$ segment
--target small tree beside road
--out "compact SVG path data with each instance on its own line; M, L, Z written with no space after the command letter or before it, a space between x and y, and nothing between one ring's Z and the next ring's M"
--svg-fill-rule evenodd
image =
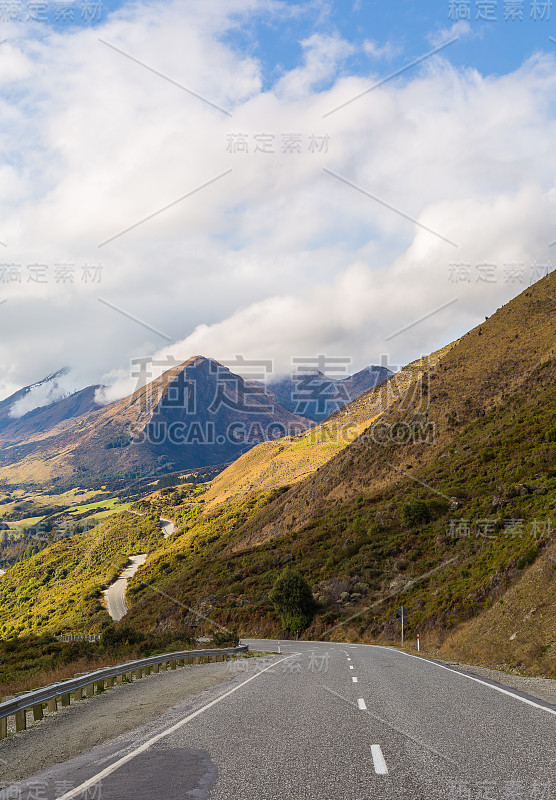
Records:
M316 613L317 607L309 584L299 573L290 568L286 568L274 585L270 593L269 597L274 606L286 635L291 636L297 636L310 625Z

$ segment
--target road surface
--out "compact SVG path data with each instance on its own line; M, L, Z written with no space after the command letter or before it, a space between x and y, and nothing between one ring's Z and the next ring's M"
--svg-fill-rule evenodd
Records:
M45 800L101 797L105 800L145 800L195 797L216 800L503 800L552 800L556 797L555 760L556 708L446 667L389 648L331 643L281 642L281 654L234 662L234 680L209 689L164 717L149 719L138 729L33 777L33 786L42 786ZM277 650L277 642L247 641L256 650ZM25 796L29 783L13 788Z
M116 622L120 621L126 614L128 610L125 597L126 593L128 579L132 577L140 566L145 563L148 554L140 554L142 555L130 556L130 565L123 571L119 577L108 589L103 592L104 597L107 603L108 612L112 619Z
M175 527L174 523L170 520L163 518L159 518L164 532L164 538L168 538L174 533Z

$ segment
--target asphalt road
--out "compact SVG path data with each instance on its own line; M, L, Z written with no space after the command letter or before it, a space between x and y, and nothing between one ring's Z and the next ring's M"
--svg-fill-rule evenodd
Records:
M130 556L131 564L124 570L116 581L103 593L107 604L108 613L114 621L118 622L125 616L128 610L125 597L126 593L128 579L132 577L140 566L145 563L148 554L141 554L134 556Z
M175 527L174 523L170 520L161 517L160 520L163 530L164 538L167 538L174 533Z
M556 799L556 708L431 662L389 648L331 643L286 642L280 644L281 654L231 663L234 680L211 688L188 703L157 719L149 719L137 730L34 777L32 785L42 787L44 800L79 797L141 800L191 798L221 800L550 800ZM277 650L277 642L247 641L254 650ZM24 798L30 782L13 788Z

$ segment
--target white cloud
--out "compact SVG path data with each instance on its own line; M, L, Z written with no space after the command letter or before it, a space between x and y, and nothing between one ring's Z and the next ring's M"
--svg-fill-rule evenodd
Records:
M109 398L135 387L127 377L130 359L165 351L184 359L198 353L222 359L236 355L271 358L283 369L294 355L352 355L355 368L376 361L385 351L397 365L454 338L527 285L504 282L504 263L523 261L528 282L531 263L551 258L547 245L554 237L555 118L549 101L556 85L553 56L536 56L511 75L485 78L474 70L452 69L444 53L327 116L323 115L366 92L382 75L350 76L345 66L354 46L337 36L312 35L303 42L304 62L266 90L258 60L227 45L224 33L246 14L283 12L283 6L257 0L139 5L113 15L99 28L10 40L9 50L0 48L0 79L3 83L0 179L0 240L9 244L0 254L3 264L20 265L21 282L0 285L1 359L0 397L69 363L80 384L110 381ZM458 245L454 247L324 171L325 167ZM99 37L231 113L232 118L100 42ZM230 173L104 246L98 245L231 169ZM459 302L391 340L386 337L457 296ZM451 262L469 262L474 273L469 284L449 281ZM486 260L497 265L497 283L475 282L476 265ZM46 264L50 280L44 284L28 282L28 264ZM102 264L101 285L81 281L83 264ZM299 133L302 152L281 153L283 134ZM56 264L74 264L74 284L56 282ZM270 133L275 153L254 152L256 133ZM311 135L328 137L328 152L308 152ZM249 153L228 151L239 133L248 137ZM99 296L125 313L99 302Z
M373 40L365 40L363 43L363 49L366 55L374 59L380 60L381 59L390 60L402 52L402 48L398 45L391 41L386 41L383 45Z
M337 35L330 35L314 34L301 42L304 54L304 65L290 71L279 81L276 88L277 94L281 97L289 99L299 98L307 95L311 89L318 89L323 82L328 81L335 75L338 68L355 50L354 46Z
M461 38L465 36L472 36L476 38L482 38L482 33L474 32L468 21L464 20L459 20L448 28L437 29L429 34L428 39L434 47L438 47L455 38Z

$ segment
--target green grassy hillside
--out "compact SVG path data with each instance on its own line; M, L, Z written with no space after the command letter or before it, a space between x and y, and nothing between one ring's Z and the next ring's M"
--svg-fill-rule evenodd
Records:
M388 642L399 640L395 611L402 602L410 611L407 633L410 640L419 632L425 648L444 646L453 657L474 657L473 642L482 640L481 660L556 676L556 639L550 568L556 535L556 273L550 274L502 308L414 375L403 391L372 409L361 407L362 434L335 454L312 454L305 438L280 442L281 461L270 447L260 448L225 471L211 487L177 486L157 492L136 507L146 517L124 515L110 519L111 536L74 539L43 551L0 586L12 607L2 605L4 634L59 627L68 615L70 626L101 626L107 622L98 593L118 571L107 560L120 567L131 546L152 552L146 564L130 583L128 625L164 635L187 629L206 636L222 625L246 635L283 635L267 594L286 564L294 565L310 582L320 609L306 637ZM531 610L536 586L544 624L523 624L512 639L517 620L537 614ZM161 544L157 520L160 514L176 521L177 533ZM37 582L46 570L66 569L70 570L42 593ZM309 474L303 478L296 450L309 449ZM118 519L126 521L129 538L117 541ZM375 402L376 393L355 402ZM108 556L98 561L95 546ZM358 420L356 409L344 410ZM28 580L34 591L22 588Z
M435 366L440 360L456 343L452 343L427 357L414 361L384 383L368 391L321 423L305 433L260 444L244 455L213 480L205 496L206 507L215 507L224 502L239 498L251 491L265 491L296 483L312 474L355 440L397 400L406 395L412 384Z
M281 634L267 593L286 562L295 565L311 583L322 608L307 636L370 641L395 641L397 634L395 610L402 601L411 611L407 631L409 638L419 632L425 644L436 646L448 633L497 603L507 589L518 583L556 536L556 449L551 437L556 426L556 363L553 359L538 369L526 397L520 397L468 425L454 436L450 448L434 463L369 496L360 495L355 501L336 504L298 529L251 546L245 546L245 529L255 527L262 509L265 514L272 499L260 493L228 505L226 511L205 517L175 541L163 556L154 555L140 578L136 577L131 590L134 605L129 619L140 627L181 625L184 619L206 631L211 627L185 609L190 606L205 616L249 634ZM554 628L543 628L544 670L555 674ZM145 582L153 582L171 599L155 598Z
M91 530L57 542L28 559L14 565L0 580L0 636L6 637L34 632L65 633L98 632L111 621L101 602L103 589L111 583L127 563L128 555L154 551L161 543L163 539L158 520L151 516L139 516L129 513L114 515Z

